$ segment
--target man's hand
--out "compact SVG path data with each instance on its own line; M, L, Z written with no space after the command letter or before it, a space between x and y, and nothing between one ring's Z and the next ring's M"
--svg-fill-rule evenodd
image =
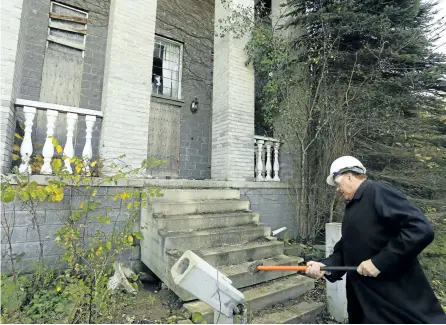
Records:
M376 277L381 273L375 266L372 262L370 258L369 260L364 261L358 266L357 271L360 274L364 276L367 276Z
M325 273L325 271L321 271L320 268L326 265L319 262L311 261L310 261L307 263L307 267L308 267L305 272L306 274L315 279L319 279L323 277Z

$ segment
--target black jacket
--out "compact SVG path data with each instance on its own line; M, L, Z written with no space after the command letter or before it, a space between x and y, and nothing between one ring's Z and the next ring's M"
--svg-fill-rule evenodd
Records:
M320 262L328 266L358 266L361 262L370 259L381 272L376 278L362 276L356 272L348 272L346 283L349 323L423 323L446 324L446 316L427 279L418 261L417 255L434 240L433 228L427 218L398 191L386 182L365 180L356 192L353 199L346 205L344 219L342 225L342 239L335 245L333 254ZM325 276L331 283L341 279L345 272L334 272Z

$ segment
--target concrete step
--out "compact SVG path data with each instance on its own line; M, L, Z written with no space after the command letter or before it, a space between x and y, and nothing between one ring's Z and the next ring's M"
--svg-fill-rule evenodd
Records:
M253 287L240 290L244 293L249 315L258 311L279 303L296 298L314 288L314 280L304 276L298 275L293 275ZM213 308L206 304L206 303L199 301L188 303L183 306L190 312L200 312L205 321L209 324L213 323Z
M291 275L297 273L294 271L266 271L251 273L250 267L255 263L261 262L265 265L297 265L304 260L299 257L292 257L284 255L279 255L274 257L252 262L246 262L241 264L229 266L222 266L218 268L223 274L230 278L234 287L238 288L242 288L254 285Z
M202 249L196 253L207 262L215 267L218 267L224 265L232 265L242 263L246 261L250 262L267 258L282 254L284 245L281 241L258 240L244 244Z
M164 195L161 197L151 197L149 198L151 202L165 202L169 201L173 202L184 201L209 200L240 200L240 191L232 189L162 189L161 192Z
M309 303L304 301L299 303L290 305L285 307L276 307L264 311L261 315L255 316L247 321L251 324L296 324L300 323L307 324L311 324L315 319L323 310L325 306L324 303L317 302L313 302Z
M217 247L247 243L270 235L271 229L259 223L258 225L211 229L198 231L186 232L169 232L162 230L159 231L159 235L163 238L166 252L173 249L180 250L184 250L185 247L190 250L197 250L202 248Z
M259 214L254 212L236 212L232 213L223 213L203 214L183 215L177 216L155 215L154 217L157 223L157 228L169 231L189 231L216 228L232 227L252 224L253 225L259 223Z
M168 215L186 215L190 214L213 213L235 212L242 211L249 211L249 201L235 200L205 200L201 201L169 202L155 202L152 204L153 214Z

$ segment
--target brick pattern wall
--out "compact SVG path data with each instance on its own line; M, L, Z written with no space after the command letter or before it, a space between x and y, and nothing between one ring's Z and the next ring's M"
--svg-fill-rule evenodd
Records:
M151 88L152 61L157 4L157 0L112 0L110 10L110 17L105 70L102 108L104 115L101 132L100 154L104 158L114 158L118 155L126 154L125 162L134 167L140 167L142 161L147 159L149 120Z
M253 189L246 188L240 190L242 200L249 200L251 210L259 213L261 222L268 226L273 230L286 226L287 228L286 232L281 233L278 237L282 238L285 236L289 238L294 238L297 234L297 209L295 205L295 198L292 189L279 189L269 188Z
M19 33L27 18L27 3L23 4L23 0L11 0L2 3L0 19L1 19L1 32L2 36L1 47L1 100L0 123L0 150L1 154L0 163L0 169L2 173L7 172L11 166L12 156L12 149L14 140L15 118L14 102L19 90L19 84L21 68L23 64L24 45L23 34Z
M33 220L33 215L26 209L17 204L2 205L2 211L4 208L4 215L2 212L1 241L2 272L7 272L11 270L11 265L7 255L9 251L6 233L8 230L12 237L12 252L15 254L26 253L23 257L17 264L17 270L30 271L32 264L38 261L40 250L40 242L43 242L43 249L44 261L54 266L63 256L63 250L55 244L56 233L63 225L63 219L70 215L70 208L77 207L87 199L79 194L79 188L74 189L66 188L64 201L57 203L37 203L36 216L36 220L40 234L40 241L37 229ZM113 200L114 193L133 190L131 188L111 187L98 187L95 202L100 202L101 206L96 211L91 214L92 220L94 216L102 216L106 215L111 216L112 220L111 224L107 225L93 224L93 229L100 229L105 232L110 232L115 225L118 228L123 225L126 217L126 206L127 202L121 206L120 200L116 201ZM135 246L131 251L125 252L121 258L126 261L138 261L140 251L139 246ZM3 227L5 224L5 218L11 226L9 229ZM106 207L112 209L106 213ZM139 225L139 218L137 222Z
M254 75L252 67L244 66L247 58L244 49L248 36L237 39L231 35L227 35L223 38L216 36L214 40L215 53L213 106L212 123L212 178L218 180L252 180L254 176ZM215 30L219 31L219 19L225 19L230 11L222 4L220 0L216 0L215 9ZM247 0L236 2L246 7L253 7L254 2Z
M85 53L82 80L82 86L80 102L80 107L95 110L101 110L101 105L102 89L105 61L105 54L107 39L108 18L109 10L109 0L88 1L76 0L66 0L61 3L82 9L89 12L89 17L87 26L88 30ZM27 0L24 2L28 3L26 13L27 17L23 32L25 40L25 56L23 64L23 76L21 80L20 98L38 101L40 96L40 92L45 51L48 28L48 16L50 9L51 0Z
M5 82L12 77L6 77L6 73L13 73L12 92L8 99L5 96L7 87L2 85L3 90L1 128L2 172L9 172L11 165L11 150L13 145L16 117L23 125L24 117L21 108L14 108L15 99L20 98L39 101L46 42L48 30L48 14L50 10L50 0L29 0L23 1L23 10L21 10L21 0L7 1L7 6L2 6L2 26L8 30L4 35L9 37L2 37L2 58L8 60L1 64ZM67 0L62 3L88 11L89 15L88 31L82 76L82 87L80 97L80 107L95 110L101 110L101 103L107 36L109 5L109 0L90 1L76 0ZM85 141L85 134L86 128L84 116L80 116L75 133L75 154L81 156ZM98 118L94 126L92 143L94 156L98 155L101 120ZM66 130L65 125L65 114L61 113L56 128L57 137L61 143L65 143ZM14 35L14 27L19 25L21 16L20 34ZM35 138L37 134L33 134L33 141L42 144L44 140ZM37 145L34 149L35 153L40 153L42 148ZM15 60L13 58L14 46L17 46ZM45 127L46 121L40 127ZM36 118L34 123L38 123Z
M180 1L164 0L158 0L156 31L158 35L176 40L183 43L182 92L182 98L185 102L178 102L177 105L181 106L180 112L181 116L180 127L180 169L179 174L180 178L193 179L209 179L211 163L211 124L212 112L211 108L212 86L212 69L213 63L211 58L213 49L213 34L214 0L184 0ZM190 104L195 97L199 102L199 110L194 115L190 110ZM153 96L154 101L158 99Z

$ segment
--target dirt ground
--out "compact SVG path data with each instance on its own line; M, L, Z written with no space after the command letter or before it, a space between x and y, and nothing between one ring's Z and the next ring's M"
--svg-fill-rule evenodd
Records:
M182 304L170 290L161 288L160 284L156 283L149 284L145 283L135 296L121 294L117 299L116 311L114 314L113 323L118 324L193 324L189 319L189 313L182 309ZM325 302L326 296L324 282L319 281L313 290L293 301L286 302L286 304L291 303L295 303L298 301L316 301ZM333 320L325 309L314 321L315 324L340 324Z
M161 289L159 283L150 284L144 283L135 296L122 293L117 296L116 309L112 322L115 324L164 324L187 323L187 319L190 315L181 309L181 305L174 294L168 289Z

